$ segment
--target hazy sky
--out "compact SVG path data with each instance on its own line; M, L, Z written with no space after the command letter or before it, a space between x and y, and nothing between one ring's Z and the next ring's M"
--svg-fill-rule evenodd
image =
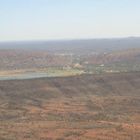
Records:
M100 38L117 37L136 36L140 36L140 0L0 0L0 41L13 40L40 40L61 39L65 39L86 38Z

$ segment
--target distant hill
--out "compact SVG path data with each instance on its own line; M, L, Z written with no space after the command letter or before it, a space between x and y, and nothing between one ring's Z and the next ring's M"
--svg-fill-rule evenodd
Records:
M123 38L107 39L97 39L79 40L74 40L50 41L35 41L11 42L6 42L0 43L0 48L7 49L41 49L53 52L62 52L81 53L89 53L92 51L96 52L100 52L116 50L132 48L140 48L140 38L138 37L131 37L127 38Z
M115 70L120 71L123 69L123 71L139 71L140 69L140 38L130 37L131 38L105 39L96 39L84 40L54 41L50 41L22 42L18 42L0 43L0 70L4 70L25 69L31 69L35 68L36 69L52 67L74 67L78 65L81 68L86 71L92 71L92 72L96 71L95 64L100 65L109 64L110 66L105 67L101 70L104 71L117 71ZM100 72L100 67L99 70Z
M94 53L94 51L90 51L90 53L83 52L82 54L73 54L66 52L52 52L45 50L37 50L29 49L31 50L21 49L1 49L0 52L0 70L6 70L27 69L35 69L37 70L41 68L56 67L62 68L65 67L69 66L71 67L80 66L80 69L87 70L89 66L93 68L91 69L97 69L93 67L102 65L103 66L107 66L107 67L103 67L104 71L108 70L108 64L109 66L110 64L109 69L117 70L119 69L125 71L139 71L140 69L140 48L126 48L128 49L117 50L113 50L109 52L106 52ZM114 69L114 65L116 65L115 67Z
M130 48L128 49L118 50L106 53L102 53L98 55L90 55L86 57L85 56L85 61L88 61L89 64L106 64L116 62L122 62L127 61L131 62L132 61L134 62L140 60L140 48Z
M36 50L28 50L28 52L25 48L25 50L19 49L13 49L15 50L9 49L1 49L0 52L0 70L6 70L23 69L30 69L34 68L38 69L39 68L54 67L61 67L66 66L71 64L71 58L72 57L63 55L48 53L48 51Z

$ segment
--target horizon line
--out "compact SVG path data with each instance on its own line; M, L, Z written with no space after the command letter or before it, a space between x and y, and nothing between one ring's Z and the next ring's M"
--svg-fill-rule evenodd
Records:
M103 37L99 38L101 37L97 38L99 37L95 38L70 38L64 39L66 38L62 39L47 39L49 40L45 39L31 39L27 40L29 39L25 40L2 40L4 41L0 40L0 43L18 43L22 42L20 43L25 42L54 42L69 41L78 41L82 40L80 41L85 40L104 40L119 39L134 38L140 38L140 36L126 36L124 37Z

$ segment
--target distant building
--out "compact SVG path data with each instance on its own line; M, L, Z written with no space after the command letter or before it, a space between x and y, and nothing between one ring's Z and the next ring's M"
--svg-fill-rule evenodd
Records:
M104 67L104 64L99 65L102 67Z
M78 63L76 63L76 65L75 63L73 67L76 68L80 69L84 67Z

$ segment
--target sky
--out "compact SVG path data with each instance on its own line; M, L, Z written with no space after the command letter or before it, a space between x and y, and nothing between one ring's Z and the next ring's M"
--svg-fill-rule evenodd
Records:
M134 36L140 36L140 0L0 0L0 41L9 41L32 40L49 40L70 39L105 38L123 37Z

